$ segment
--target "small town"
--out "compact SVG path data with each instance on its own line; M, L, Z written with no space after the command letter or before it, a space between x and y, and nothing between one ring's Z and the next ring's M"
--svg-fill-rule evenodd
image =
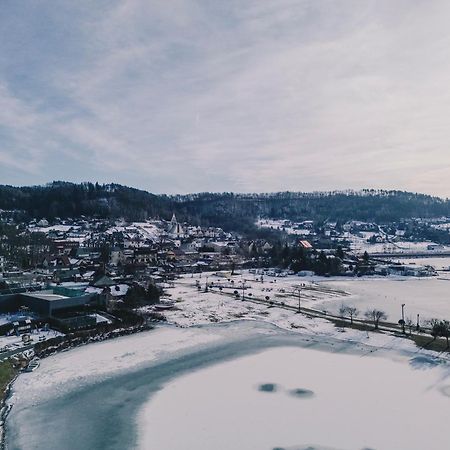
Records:
M0 18L0 438L0 450L450 450L450 208L449 95L450 1L346 0L148 1L144 0L2 1Z
M0 357L11 359L24 371L35 368L35 349L41 355L56 342L61 346L67 334L90 330L87 336L120 330L138 330L154 321L167 320L168 311L174 308L183 309L182 297L179 304L170 299L171 288L195 275L196 289L228 288L233 294L244 298L252 280L277 282L299 280L285 289L291 290L294 307L297 302L296 286L316 276L329 277L393 276L410 277L438 277L438 271L425 259L450 256L450 246L427 241L409 241L405 239L405 224L399 229L350 220L339 228L335 222L316 227L313 221L298 223L287 220L258 219L257 227L274 231L283 244L271 238L250 240L236 233L210 227L206 228L178 222L175 214L168 220L157 219L131 223L124 220L86 219L49 221L43 218L15 224L12 212L0 211L2 233L0 247L0 296L1 320ZM448 230L450 219L427 221L427 226ZM214 274L219 274L228 284L213 282ZM268 304L274 302L261 292L260 299ZM440 273L445 273L450 267L440 267ZM251 300L252 292L246 296Z

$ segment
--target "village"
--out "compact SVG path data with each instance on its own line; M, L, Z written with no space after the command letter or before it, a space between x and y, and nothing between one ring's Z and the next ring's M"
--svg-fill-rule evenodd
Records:
M327 223L319 228L311 221L300 223L267 219L258 219L257 226L263 231L268 229L284 240L283 245L274 240L273 236L249 238L220 228L195 226L178 222L175 213L170 220L154 219L141 222L82 218L75 220L32 220L27 223L16 223L6 211L1 213L5 233L0 242L0 358L12 361L24 370L34 370L36 365L30 364L36 353L50 352L56 346L67 345L66 338L75 334L84 341L102 336L114 336L117 330L141 330L154 321L168 321L181 326L225 320L217 312L216 300L203 302L201 294L208 291L260 301L259 307L278 305L296 310L302 288L305 302L345 297L348 293L343 289L335 289L314 282L315 277L357 277L366 276L427 278L446 275L447 266L432 266L433 258L445 256L448 247L430 242L402 242L403 233L391 230L392 235L375 224L351 221L339 227L336 223ZM226 315L228 320L247 316L254 306L245 306L245 310L235 311L235 304ZM407 258L413 252L419 252L420 260L395 258ZM256 317L270 316L265 310ZM318 314L326 316L325 306ZM336 317L338 307L331 307ZM443 227L446 222L440 219L439 226ZM194 290L186 291L187 283ZM270 294L277 286L276 295Z

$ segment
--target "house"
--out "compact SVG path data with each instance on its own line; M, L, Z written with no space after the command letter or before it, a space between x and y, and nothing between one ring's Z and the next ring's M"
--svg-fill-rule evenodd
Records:
M41 265L45 268L58 268L56 267L63 268L67 268L71 267L71 263L69 258L67 255L64 254L60 255L47 255Z
M82 280L85 281L92 282L94 281L95 271L89 270L91 271L87 271L81 275Z
M184 251L186 253L198 253L198 249L201 248L204 244L204 240L200 239L195 239L189 242L183 242L180 246L180 250Z
M110 253L110 264L116 266L123 261L123 252L121 248L116 246L114 247L112 247Z
M63 269L59 270L56 270L53 275L53 280L58 283L64 282L75 281L76 279L81 277L78 269Z
M102 276L101 276L95 281L90 285L97 288L102 288L114 286L116 284L112 279L105 275L104 275Z
M304 249L308 250L312 250L313 248L313 247L309 241L305 240L301 240L300 242L299 240L299 246Z
M49 226L49 222L44 218L40 220L37 224L38 227L47 227Z
M133 260L134 264L140 265L144 265L151 264L155 263L157 259L157 254L156 250L150 247L141 247L143 248L139 248L134 251L134 256Z
M99 259L101 255L99 250L97 248L91 247L79 247L74 250L71 254L74 258L86 260L95 260Z
M70 240L62 239L53 239L50 246L50 249L52 253L61 254L67 254L72 253L74 248L75 249L79 247L79 242Z

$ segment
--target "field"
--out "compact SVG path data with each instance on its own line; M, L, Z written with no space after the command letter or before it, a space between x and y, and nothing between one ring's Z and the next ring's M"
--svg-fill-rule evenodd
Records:
M395 323L401 318L402 304L404 304L405 318L410 318L416 324L418 313L422 324L431 318L450 319L450 279L442 278L383 277L350 278L338 277L334 278L289 276L284 278L266 277L261 281L261 277L246 272L240 275L232 277L228 274L221 273L186 276L175 281L166 291L170 299L176 302L178 310L164 312L168 320L182 326L243 318L251 318L280 324L290 321L298 326L317 326L320 322L311 323L291 312L285 313L249 302L236 302L233 298L233 293L238 292L235 298L258 299L267 299L271 301L282 302L293 307L298 306L300 296L301 306L318 310L331 314L338 314L341 305L353 305L359 309L359 317L363 317L365 311L372 308L377 308L386 312L389 321ZM208 283L208 290L204 289Z

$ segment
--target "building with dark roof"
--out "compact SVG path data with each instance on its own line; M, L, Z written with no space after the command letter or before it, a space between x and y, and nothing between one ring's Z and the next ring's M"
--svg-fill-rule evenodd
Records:
M73 294L65 295L58 293L53 290L42 290L44 291L27 292L12 294L0 295L0 313L5 313L18 311L21 307L25 307L42 318L48 318L66 311L74 311L78 309L82 309L86 306L101 306L104 302L103 297L95 293L87 294L81 294L75 290Z

